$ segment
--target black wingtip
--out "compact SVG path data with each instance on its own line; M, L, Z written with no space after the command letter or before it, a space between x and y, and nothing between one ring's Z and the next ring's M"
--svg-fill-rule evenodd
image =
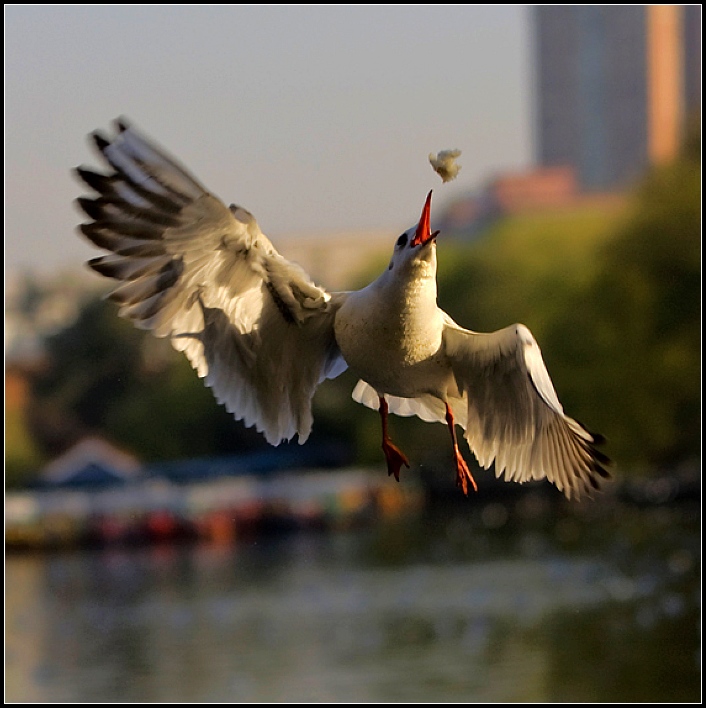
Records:
M590 429L581 421L577 419L574 419L584 430L587 433L593 438L592 444L597 445L604 445L606 442L606 438L601 434L594 431Z
M613 466L613 460L601 451L595 448L596 445L605 443L605 438L602 436L594 436L594 444L590 446L590 451L592 458L593 466L593 471L601 477L605 479L610 479L612 475L607 468ZM596 441L600 438L601 442Z
M117 130L121 133L127 131L130 127L130 122L123 116L119 116L114 122Z
M91 269L101 274L101 275L105 275L104 268L104 262L105 258L103 256L99 256L91 259L84 264Z
M604 465L608 465L612 464L612 460L606 455L602 452L592 447L591 453L592 452L593 457L599 464Z
M99 220L103 218L103 212L100 203L95 200L85 197L79 197L73 201L85 214L95 220Z
M89 180L92 173L90 169L83 166L79 166L74 169L74 173L78 178L91 186Z
M83 223L78 226L78 230L87 238L92 242L95 243L94 238L95 240L96 227L97 229L95 222L88 223Z
M102 152L110 145L110 141L103 136L100 132L96 131L91 133L91 137L94 143L98 149Z
M75 171L78 177L86 184L100 194L104 194L109 188L109 183L110 179L107 175L99 173L87 168L82 167L78 167Z
M600 477L604 479L610 479L612 475L606 468L607 464L611 463L600 463L594 459L591 465L591 470Z
M110 251L118 252L119 249L116 249L116 237L114 234L99 223L93 222L88 223L83 223L78 226L79 231L92 243L100 248Z

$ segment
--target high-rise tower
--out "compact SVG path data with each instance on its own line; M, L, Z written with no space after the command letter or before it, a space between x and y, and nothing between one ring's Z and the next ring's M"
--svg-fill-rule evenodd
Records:
M539 166L571 165L575 168L580 186L586 190L605 190L623 187L639 176L648 164L671 159L678 150L688 114L695 108L700 108L701 6L650 5L646 6L572 5L545 5L534 7L536 64L536 159Z

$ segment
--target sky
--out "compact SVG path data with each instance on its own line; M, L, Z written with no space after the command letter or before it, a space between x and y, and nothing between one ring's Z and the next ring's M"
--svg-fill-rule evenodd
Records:
M73 201L87 191L71 173L77 165L100 167L86 135L97 129L110 132L113 119L123 116L173 154L215 195L249 209L276 246L278 236L389 228L393 238L417 220L427 192L434 188L434 208L439 209L479 187L499 172L527 168L532 162L531 112L532 70L531 6L435 5L5 5L5 272L55 273L76 268L99 252L76 233L82 218ZM430 151L462 149L460 174L454 182L442 183L427 161Z

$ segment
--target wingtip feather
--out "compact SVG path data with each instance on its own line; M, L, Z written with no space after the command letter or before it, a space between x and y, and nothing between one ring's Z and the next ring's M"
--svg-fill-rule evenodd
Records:
M110 146L110 142L103 134L98 131L94 131L91 135L93 142L100 152L104 152L105 149Z

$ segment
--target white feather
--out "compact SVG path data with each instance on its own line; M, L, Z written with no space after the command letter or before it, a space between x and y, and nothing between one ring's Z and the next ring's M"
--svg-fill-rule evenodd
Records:
M331 295L313 283L300 267L283 259L246 209L234 206L229 209L166 153L122 122L113 141L97 140L98 147L115 171L106 184L102 202L97 202L110 221L97 220L95 238L114 252L145 244L152 258L107 255L93 265L98 270L112 267L111 276L125 282L113 291L113 297L125 303L118 312L159 337L169 337L175 349L182 351L220 403L247 425L257 427L272 445L297 436L303 444L312 428L311 400L319 382L346 369L333 335L333 318L345 294ZM128 205L139 206L159 224L165 209L173 225L161 227L159 238L142 241L130 236L132 216Z

